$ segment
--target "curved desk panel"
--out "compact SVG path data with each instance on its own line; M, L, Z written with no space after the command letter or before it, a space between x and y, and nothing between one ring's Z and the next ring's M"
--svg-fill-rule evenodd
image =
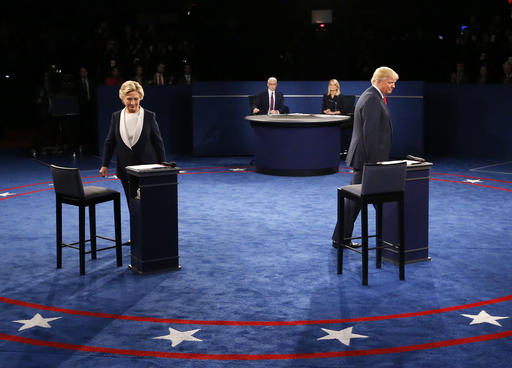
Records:
M340 124L351 117L343 115L287 114L285 115L251 115L246 117L251 123L255 138L255 161L256 171L264 174L290 176L309 176L337 173L340 160Z

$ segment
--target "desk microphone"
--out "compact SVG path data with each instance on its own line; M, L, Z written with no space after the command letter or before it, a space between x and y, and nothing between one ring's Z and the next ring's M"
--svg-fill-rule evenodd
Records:
M408 155L405 157L409 160L411 160L421 162L425 162L425 159L423 158L410 155Z
M161 162L162 165L167 166L173 168L177 167L176 166L176 163L174 162Z

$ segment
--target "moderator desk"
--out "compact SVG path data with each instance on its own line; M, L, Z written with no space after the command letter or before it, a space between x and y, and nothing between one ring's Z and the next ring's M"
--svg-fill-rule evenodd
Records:
M342 122L351 119L345 115L299 114L283 114L281 115L252 115L244 117L250 121L255 137L255 163L256 171L264 174L290 176L307 176L331 174L338 172L340 157L340 138L341 130L340 126Z

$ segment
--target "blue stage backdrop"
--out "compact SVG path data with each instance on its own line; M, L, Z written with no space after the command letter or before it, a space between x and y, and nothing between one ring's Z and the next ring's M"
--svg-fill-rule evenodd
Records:
M254 136L249 122L243 118L251 113L247 96L256 94L266 88L265 81L248 81L244 82L198 82L192 86L146 86L144 99L142 106L155 112L163 136L167 151L173 153L192 153L196 156L234 156L254 155ZM407 154L419 155L423 153L423 82L400 82L388 100L393 120L393 157L403 157ZM277 88L285 94L285 103L291 112L308 113L321 113L322 94L326 91L327 81L282 81ZM118 96L118 87L98 87L98 139L100 154L103 150L103 143L107 133L112 112L123 108ZM343 94L359 96L370 85L369 81L341 82Z
M243 82L200 82L193 85L193 155L198 156L253 155L254 150L254 137L249 122L243 118L250 114L248 96L256 94L266 89L266 83L262 81L247 81ZM399 82L396 89L388 100L393 120L393 147L392 156L397 157L403 157L407 154L423 154L423 82ZM278 90L285 94L285 103L292 113L321 113L322 94L327 91L327 81L284 81L278 83ZM370 85L370 81L341 81L342 94L359 96Z
M468 84L464 85L442 84L427 84L425 90L425 118L428 123L426 131L425 143L427 152L436 155L447 155L471 158L496 158L512 160L512 146L510 142L512 135L512 127L510 113L510 109L512 98L512 87L508 85L484 85Z
M393 157L402 157L406 154L448 155L471 158L479 157L512 159L512 146L508 142L512 132L508 110L512 96L512 87L500 85L457 85L399 81L396 89L388 100L393 120ZM142 104L146 108L155 111L168 153L192 153L196 156L252 155L254 151L254 137L249 122L243 118L250 113L248 97L267 88L264 81L252 82L200 82L190 86L145 87L146 96ZM285 93L285 103L292 112L319 113L321 108L321 96L326 90L327 83L318 81L302 82L283 81L279 83L278 89ZM104 139L107 133L111 113L123 107L118 97L118 87L98 87L98 117L99 147L102 154ZM359 96L370 84L366 80L341 82L342 92L347 95Z

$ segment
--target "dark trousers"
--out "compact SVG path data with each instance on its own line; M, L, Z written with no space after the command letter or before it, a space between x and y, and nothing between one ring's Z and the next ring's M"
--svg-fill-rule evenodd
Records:
M361 208L358 202L352 201L345 197L344 206L344 212L343 216L344 226L344 238L351 238L355 222L360 212ZM350 184L361 184L362 180L362 170L353 169L353 176ZM339 241L338 237L339 235L338 225L337 223L332 236L332 240Z
M120 178L118 179L121 181L124 191L126 200L129 210L129 211L131 215L131 211L129 197L130 190L129 189L129 183L128 179Z

